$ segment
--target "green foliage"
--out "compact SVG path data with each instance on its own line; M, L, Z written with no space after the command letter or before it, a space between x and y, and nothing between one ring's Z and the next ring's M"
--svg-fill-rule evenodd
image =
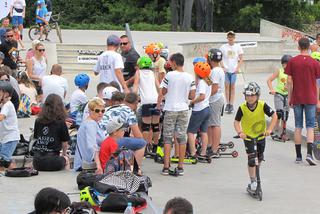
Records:
M258 32L259 30L259 26L261 14L261 10L263 6L262 4L256 3L254 6L250 5L245 6L244 8L240 9L239 14L237 21L239 25L239 29L246 32Z

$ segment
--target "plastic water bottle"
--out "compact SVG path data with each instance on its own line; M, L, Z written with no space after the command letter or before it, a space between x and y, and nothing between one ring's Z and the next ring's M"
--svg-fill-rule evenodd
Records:
M135 214L134 210L132 206L132 203L130 202L128 202L127 207L124 212L124 214Z

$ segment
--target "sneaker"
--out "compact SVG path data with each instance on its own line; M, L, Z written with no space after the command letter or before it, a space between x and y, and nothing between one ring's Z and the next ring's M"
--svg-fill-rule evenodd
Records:
M229 112L229 108L230 104L226 104L225 111L225 112Z
M158 145L153 145L152 148L152 153L156 154Z
M178 172L179 177L180 176L184 175L184 169L179 167L178 167L176 169Z
M295 161L296 164L300 164L304 162L303 161L302 158L298 158L298 156Z
M313 155L308 154L306 160L309 164L309 165L314 166L316 165L316 163L312 156Z
M256 191L257 187L257 182L255 181L253 182L252 182L249 184L251 192L252 191Z
M207 150L207 154L210 158L214 153L212 149L212 147L208 147Z
M230 104L229 107L229 112L232 113L233 113L234 110L233 105Z
M169 175L169 168L163 168L161 172L162 175Z

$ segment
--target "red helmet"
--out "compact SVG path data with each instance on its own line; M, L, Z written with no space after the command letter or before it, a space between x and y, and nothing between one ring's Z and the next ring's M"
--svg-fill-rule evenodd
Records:
M147 45L145 49L145 53L148 54L160 54L161 50L159 46L155 43L151 43Z
M194 71L199 77L203 79L209 77L211 72L211 68L209 64L204 62L199 62L197 63L196 63L194 67Z

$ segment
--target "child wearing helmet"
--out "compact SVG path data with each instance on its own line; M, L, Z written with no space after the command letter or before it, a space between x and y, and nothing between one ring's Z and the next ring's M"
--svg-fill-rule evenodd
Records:
M207 56L207 60L212 69L210 77L212 82L211 89L211 95L209 101L210 109L211 111L209 120L208 135L208 152L209 156L214 157L219 157L218 153L221 136L221 116L223 115L224 101L225 103L224 95L223 91L225 86L225 75L223 69L219 66L223 56L222 52L218 49L210 49Z
M74 80L75 85L79 88L72 93L70 100L70 114L71 118L75 120L78 111L81 106L86 104L88 101L88 99L85 93L88 87L88 86L90 79L88 75L84 73L77 74Z
M207 61L206 58L202 57L195 57L193 60L193 65L195 66L198 62L202 62L205 63Z
M281 63L282 67L269 76L267 82L269 89L269 93L273 95L274 95L274 107L275 107L278 119L275 128L274 132L275 136L280 138L280 125L279 127L280 121L286 120L287 121L289 114L288 90L287 85L287 81L288 77L284 72L285 67L286 68L287 64L292 57L291 55L283 55L281 59ZM276 78L277 80L277 84L275 90L273 87L272 83Z
M160 54L161 53L161 49L158 44L154 43L151 43L147 45L145 49L145 53L149 56L154 64L154 68L153 69L158 77L160 83L162 81L166 73L165 67L166 61Z
M153 64L151 58L147 56L143 56L138 59L137 64L139 68L136 72L134 80L133 91L135 93L139 92L140 97L141 101L141 105L142 112L141 110L142 122L141 127L144 139L151 145L153 141L153 148L156 149L158 143L160 128L159 130L160 110L156 109L157 103L159 86L159 82L157 77L151 69Z
M245 102L239 106L235 119L234 123L234 127L239 136L239 137L243 139L248 157L248 171L250 179L250 182L248 186L252 191L256 191L257 183L255 171L255 156L256 158L254 147L252 141L246 139L248 135L251 139L257 137L262 134L266 135L258 139L257 148L257 153L259 164L264 160L265 141L265 136L270 135L276 123L277 119L277 114L272 110L270 106L263 101L259 100L260 94L260 88L258 84L254 82L250 82L250 83L246 85L243 91L245 98ZM265 116L272 117L270 125L267 128Z
M4 168L13 168L14 164L11 161L12 155L20 139L20 134L18 126L18 122L16 113L15 108L13 104L10 99L14 90L12 86L6 81L0 81L0 134L1 132L0 139L0 172Z
M204 80L209 77L211 72L210 64L203 62L197 62L194 67L194 71L198 80L196 83L196 94L194 99L189 103L193 106L192 111L187 130L188 138L188 142L190 153L192 157L196 157L195 139L195 135L200 129L200 133L202 142L202 148L201 153L197 155L200 158L207 158L206 150L207 151L208 138L207 131L209 123L210 111L209 103L209 99L211 95L211 83Z

